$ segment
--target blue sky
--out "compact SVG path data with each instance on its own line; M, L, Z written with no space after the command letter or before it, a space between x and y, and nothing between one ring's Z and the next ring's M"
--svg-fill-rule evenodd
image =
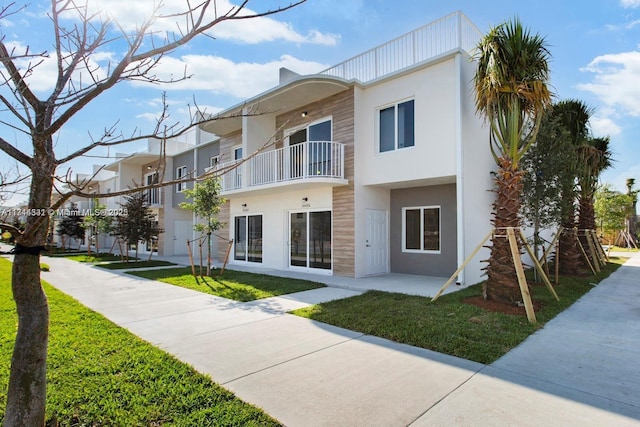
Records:
M116 122L124 134L151 128L159 112L162 92L166 91L172 120L186 120L188 108L195 101L212 113L229 107L277 84L278 68L284 66L302 74L319 71L457 10L462 11L483 32L516 14L528 28L546 37L551 53L552 85L557 100L572 98L583 100L595 110L591 123L594 136L611 136L615 162L613 168L603 173L602 180L623 191L626 178L635 178L640 186L640 43L640 0L530 1L514 1L354 0L308 0L305 4L279 15L257 21L246 21L213 29L212 37L201 37L163 60L156 71L160 76L181 75L185 67L194 77L180 84L156 86L125 82L96 100L84 110L57 136L56 151L60 158L87 143L90 135L97 135ZM0 27L5 43L20 46L30 46L32 50L50 50L52 45L50 23L46 17L47 2L33 1L24 14L14 15L0 22ZM110 11L123 27L132 28L148 11L152 1L110 0L91 0L91 6ZM42 95L51 91L52 60L41 65L30 79L32 86ZM92 164L106 162L100 158L86 158L67 165L76 173L89 173ZM19 133L0 127L4 138L28 152L28 143ZM253 10L285 4L274 0L255 0L248 3ZM117 56L117 45L97 60L102 67L110 57ZM165 0L168 12L182 7L184 0ZM7 170L13 163L0 154L0 169ZM112 151L133 151L144 146L140 145ZM107 151L95 151L96 156L105 156ZM219 0L220 7L229 0Z

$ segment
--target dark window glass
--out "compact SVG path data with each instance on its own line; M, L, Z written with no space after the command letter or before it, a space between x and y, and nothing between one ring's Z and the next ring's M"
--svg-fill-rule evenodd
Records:
M379 124L380 128L379 130L380 146L379 148L380 152L387 152L395 149L395 107L390 107L379 111Z

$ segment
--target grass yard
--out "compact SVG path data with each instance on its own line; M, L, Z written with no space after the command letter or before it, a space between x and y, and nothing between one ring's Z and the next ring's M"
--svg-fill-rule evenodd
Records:
M147 278L230 299L243 302L324 287L321 283L297 279L287 278L229 270L225 270L224 275L218 278L217 271L213 270L214 277L194 277L191 273L191 267L181 267L181 268L141 271L131 271L126 273Z
M370 291L359 296L329 302L297 310L293 314L349 329L487 364L496 360L525 339L548 321L564 310L592 288L594 284L606 278L627 259L613 259L597 276L573 277L560 277L560 285L555 288L561 301L554 300L545 286L533 286L532 297L534 301L542 304L542 308L536 312L537 324L529 324L526 317L491 312L462 302L465 298L481 295L481 285L476 285L441 297L433 304L429 298L376 291Z
M159 426L163 425L182 426L264 426L279 425L277 421L258 409L242 401L204 376L160 350L150 345L83 306L70 297L45 284L51 312L48 371L47 426ZM3 421L12 349L17 327L17 317L11 293L10 279L11 263L0 258L0 425Z
M57 257L63 257L67 259L79 262L88 263L95 263L109 261L121 261L120 255L116 255L107 253L103 253L97 254L93 253L89 255L85 252L81 253L65 254L63 253L54 255ZM135 257L129 257L129 260L135 260Z
M134 268L146 268L162 266L173 266L177 264L166 261L160 260L153 260L149 261L145 260L146 261L136 261L124 262L122 261L106 263L102 263L95 265L98 267L107 269L112 270L127 269Z

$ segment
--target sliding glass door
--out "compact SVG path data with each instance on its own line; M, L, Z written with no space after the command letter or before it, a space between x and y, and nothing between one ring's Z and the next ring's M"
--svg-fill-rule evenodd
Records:
M234 222L235 229L234 242L234 260L239 261L255 262L262 263L262 215L248 215L246 216L236 216Z
M297 267L328 270L332 270L332 238L331 211L320 211L318 212L294 212L290 214L290 267Z

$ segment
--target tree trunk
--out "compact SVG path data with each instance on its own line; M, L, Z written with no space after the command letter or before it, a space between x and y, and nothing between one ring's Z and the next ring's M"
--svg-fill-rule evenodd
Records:
M208 240L207 243L208 243L207 250L207 276L211 276L211 232L208 232L207 235Z
M37 214L27 216L25 231L16 241L21 247L31 248L30 253L22 253L17 246L12 271L12 291L18 315L18 328L12 357L5 415L4 427L30 426L43 426L45 421L46 389L46 369L49 316L48 302L40 281L39 247L44 247L49 227L49 217L39 215L46 212L50 204L54 166L50 158L38 155L36 150L32 172L32 180L28 207Z
M485 298L505 303L512 304L523 300L519 287L514 263L505 227L520 228L519 212L520 208L520 197L522 190L522 171L512 171L512 161L502 158L500 164L495 181L496 199L493 204L493 224L496 230L493 237L489 262L486 268L488 278L484 286Z
M596 225L593 198L585 197L579 197L579 214L578 227L580 231L579 235L580 241L587 254L592 265L600 262L599 260L594 258L588 249L588 245L587 238L585 234L585 230L596 230ZM589 268L584 256L580 258L581 262L581 266L586 269Z
M580 273L581 269L581 260L583 256L578 245L577 234L577 230L573 221L568 221L563 224L562 233L559 238L559 244L558 248L559 254L556 254L556 260L559 264L559 270L562 274L569 275L576 275Z

